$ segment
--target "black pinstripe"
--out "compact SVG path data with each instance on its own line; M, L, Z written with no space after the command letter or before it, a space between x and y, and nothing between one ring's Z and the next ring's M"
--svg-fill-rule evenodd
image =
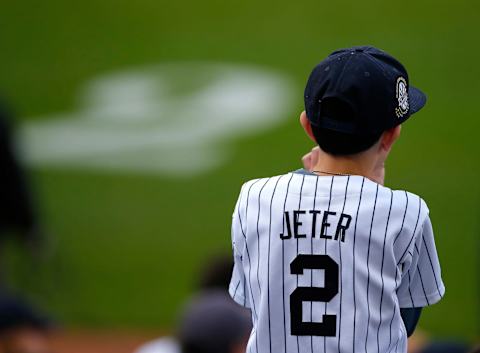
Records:
M244 304L242 305L246 306L246 277L244 272L243 274L244 278L243 285L243 294Z
M317 192L319 177L318 175L316 178L313 206L313 210L315 210L316 202ZM313 304L314 303L310 302L310 320L313 321ZM315 236L314 232L312 232L311 241L311 252L312 256L314 254L313 247L313 237ZM310 337L311 345L311 352L313 353L313 336ZM311 287L313 287L313 270L311 270Z
M425 298L427 302L427 305L430 305L427 294L425 290L425 289L421 273L420 268L418 265L418 261L417 264L417 270L420 280L422 288ZM420 260L420 254L416 244L415 245L415 249L417 252L419 258Z
M382 285L381 289L380 304L380 319L379 324L377 330L377 351L380 352L379 341L379 334L380 328L382 321L382 308L383 300L384 284L383 267L384 269L385 247L388 230L388 228L391 212L393 200L393 191L391 191L391 196L389 210L386 223L385 234L383 245L382 257L381 274Z
M242 187L239 199L237 210L238 218L239 218L240 228L245 240L245 248L246 246L246 238L241 219L240 213L240 209L241 201L243 197L244 193L243 187ZM246 306L246 278L245 273L242 269L243 277L244 277L243 284L243 297L244 301L243 306ZM243 265L243 254L241 257L242 263ZM235 242L233 239L233 244L235 244Z
M245 242L245 246L249 263L249 271L248 278L252 301L253 308L253 312L255 317L255 320L259 320L257 315L255 306L255 302L252 289L251 280L251 261L247 243L247 240L245 232L243 229L242 220L241 222L240 212L238 212L239 219L242 232ZM258 179L250 185L249 190L248 188L247 196L245 212L245 216L247 219L248 215L248 210L249 196L251 189L260 179ZM244 295L246 295L245 292Z
M270 179L269 177L260 189L258 196L258 205L257 226L257 269L256 273L258 286L259 290L259 294L261 295L261 287L259 277L260 255L260 240L258 228L258 224L260 215L260 204L261 194L264 188ZM258 353L258 333L255 337L256 352ZM248 194L247 196L247 208L248 206ZM258 322L258 316L256 313L257 319ZM253 290L252 292L252 297L253 295Z
M410 268L407 273L408 274L408 278L409 284L408 289L410 297L412 303L412 307L416 307L415 306L413 298L411 291L410 284L411 286L411 279Z
M301 183L299 199L298 210L300 210L301 206L301 202L302 198L305 175L302 175L302 183ZM296 242L296 253L298 257L299 242L297 237ZM300 337L296 336L297 344L297 349L298 353L300 353L299 344L299 338ZM296 285L298 288L298 275L296 275Z
M261 259L260 252L260 240L259 229L260 209L260 201L262 192L265 187L271 178L268 178L264 184L262 186L259 192L258 199L258 205L257 222L256 226L257 232L257 271L256 273L259 290L260 296L261 294L261 286L259 277L260 257Z
M397 264L397 268L402 261L407 253L409 253L412 257L413 255L409 249L411 243L415 237L416 229L417 229L420 216L421 212L421 199L419 196L419 206L417 218L413 233L411 238L405 250L399 260ZM411 291L410 286L411 281L410 268L407 273L409 282L408 289L409 294L412 305L412 307L415 307L415 305ZM397 340L395 347L397 349L400 338L399 336ZM408 202L408 198L407 196L407 200Z
M283 312L284 334L284 353L288 352L287 351L286 346L286 320L285 309L286 305L285 300L285 278L284 280L285 272L284 250L284 243L282 240L282 272L281 270L282 276L282 285L283 307ZM283 209L283 215L285 214L286 204L288 196L289 189L290 183L293 177L293 173L290 173L290 178L287 184ZM284 235L285 229L285 222L283 222L282 227L283 231L282 232Z
M238 282L235 288L233 295L233 299L235 299L237 291L241 281L239 279Z
M339 290L340 294L339 309L340 314L339 314L338 345L338 352L340 352L341 332L342 307L342 282L340 279L339 284ZM342 273L342 265L341 244L341 240L339 237L338 241L339 249L339 270L340 278L343 278ZM345 195L341 213L343 214L345 208L348 191L348 187L350 178L350 176L347 176L347 178L345 190Z
M251 281L251 260L248 248L246 235L244 231L243 232L243 227L241 221L240 213L239 212L240 227L241 227L245 242L245 246L249 263L249 272L248 277L251 297L252 299L253 311L256 323L257 321L258 323L258 317L255 306L255 303ZM258 179L250 185L250 186L247 193L247 197L245 213L245 216L247 219L248 215L248 207L249 197L251 189L260 179ZM256 352L258 353L258 342L257 335L255 335L256 339Z
M409 249L410 245L415 237L415 235L419 220L421 211L421 200L419 196L419 206L417 219L412 236L406 248L397 264L397 266L401 263L405 255Z
M369 331L370 313L369 291L370 281L369 256L370 258L371 239L373 224L375 212L379 186L377 184L373 211L372 212L372 217L371 221L369 239L368 243L367 258L367 291L366 295L367 303L367 320L366 329L367 327L365 342L365 352L367 352L367 344Z
M404 225L404 223L408 207L408 195L405 191L406 200L406 204L402 222L401 227L398 233L395 238L394 243L402 232ZM394 314L390 322L390 332L389 343L387 351L390 351L390 347L392 342L392 326L394 318L396 314L396 306L394 306ZM395 269L396 273L395 280L396 285L395 288L396 290L398 287L398 281L397 279L399 275L398 266L396 266Z
M353 331L353 348L352 352L354 353L355 351L355 342L356 320L356 300L355 279L355 254L356 234L357 224L360 206L361 204L363 188L365 180L363 177L360 192L359 201L357 209L354 229L354 233L353 240L354 238L353 247L353 267L352 271L353 275L353 288L354 310Z
M408 199L408 194L405 190L406 203L405 210L403 217L401 229L396 236L394 240L393 245L395 245L395 244L401 233L401 232L403 229L405 219L408 207L408 203L409 197Z
M414 229L413 234L408 244L408 245L397 264L397 269L403 258L407 252L412 255L409 250L409 249L411 242L414 238L420 215L421 207L421 200L419 196L419 207L417 219ZM410 298L412 303L412 307L415 307L413 299L410 288L410 271L409 269L407 273L409 280L409 285L408 289ZM400 335L397 339L395 346L395 350L399 349L398 348L398 344L400 340ZM407 198L407 207L408 205L408 195L406 192ZM404 263L403 265L402 263L402 273L403 271ZM403 228L403 221L402 223L402 230ZM402 328L403 326L399 327ZM398 239L398 234L397 237Z
M441 297L441 292L439 286L437 278L431 257L424 237L422 236L423 243L425 247L427 254L432 270L432 272L434 276L435 282L437 289L438 292Z
M331 179L330 189L329 196L329 200L328 204L327 211L330 211L330 207L331 203L332 195L333 184L335 176L332 176ZM325 246L324 250L324 254L327 255L327 241L328 240L324 239ZM326 352L326 336L324 336L324 352ZM324 313L326 316L327 307L327 303L325 302L324 308L325 307Z
M251 264L249 252L248 247L246 240L246 236L243 230L240 214L238 212L238 215L240 223L240 228L242 229L242 233L245 240L245 246L249 263L249 273L251 269ZM252 294L252 298L254 313L256 317L255 305L254 303L253 292ZM251 282L250 278L250 274L249 277L249 282ZM251 284L250 286L250 292L251 290ZM246 296L246 293L244 293L244 296Z
M391 348L393 348L392 343L392 324L394 319L396 315L396 306L394 306L394 311L393 315L391 319L390 325L390 329L389 344L387 348L387 352L391 352ZM397 280L395 280L396 284L396 286L398 285L397 282ZM398 338L397 341L398 343Z
M271 236L271 232L272 210L272 206L273 200L278 183L281 178L282 177L279 177L276 182L273 190L270 202L269 224L269 228L268 251L267 274L267 303L268 307L269 339L269 343L270 353L272 352L271 333L271 326L270 303L270 256ZM258 231L258 222L257 224L257 233Z

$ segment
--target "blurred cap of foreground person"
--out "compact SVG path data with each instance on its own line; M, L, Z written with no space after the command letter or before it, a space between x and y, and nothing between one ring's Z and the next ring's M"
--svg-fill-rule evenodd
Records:
M243 308L234 302L225 291L210 291L201 294L193 298L187 305L181 317L178 334L182 353L241 353L245 352L247 340L252 328L250 311Z

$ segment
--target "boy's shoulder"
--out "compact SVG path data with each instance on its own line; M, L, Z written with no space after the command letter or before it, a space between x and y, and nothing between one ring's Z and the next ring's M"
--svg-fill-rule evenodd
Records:
M394 200L405 200L405 205L406 207L408 203L412 204L416 204L420 205L419 207L428 214L429 210L426 201L419 195L413 192L408 191L403 189L393 189L387 186L381 186L382 190L390 191L393 196Z
M427 203L422 197L415 193L402 189L396 189L383 185L381 185L365 177L360 177L365 181L365 185L370 184L370 188L365 187L364 190L374 190L378 185L378 197L386 198L390 199L392 196L392 207L399 208L403 208L411 212L418 210L420 218L425 218L429 213L429 209ZM274 186L278 183L288 185L291 181L294 185L297 182L303 182L304 177L309 176L307 177L317 178L318 176L303 169L292 171L283 174L275 175L268 177L261 177L248 180L242 184L241 188L240 195L245 195L257 192L267 185Z
M268 182L270 182L270 181L274 183L283 177L293 177L294 173L295 172L287 172L289 173L282 174L266 177L261 177L248 180L243 183L241 187L241 193L246 192L244 191L248 192L255 184L264 185Z
M382 185L383 190L390 191L383 194L390 194L392 198L391 199L390 209L392 218L397 218L401 222L401 226L405 234L412 234L417 235L421 233L424 225L430 222L430 216L429 218L430 211L425 200L420 196L415 193L400 189L392 189ZM408 236L403 240L407 241L411 238ZM402 245L402 241L397 242Z

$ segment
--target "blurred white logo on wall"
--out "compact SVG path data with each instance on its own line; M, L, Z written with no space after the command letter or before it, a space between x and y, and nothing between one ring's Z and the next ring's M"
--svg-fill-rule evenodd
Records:
M228 159L232 148L232 140L243 135L255 134L276 126L290 114L292 106L292 84L288 78L276 72L249 66L212 63L187 62L167 64L114 73L97 78L87 83L81 94L78 110L36 118L25 124L20 130L21 147L26 161L32 165L65 168L107 170L187 176L208 171L220 165Z

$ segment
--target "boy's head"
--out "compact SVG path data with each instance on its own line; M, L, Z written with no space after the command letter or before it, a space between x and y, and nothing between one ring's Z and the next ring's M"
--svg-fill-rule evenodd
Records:
M334 156L350 156L366 151L386 138L387 145L398 137L401 124L426 104L426 96L419 90L410 86L407 72L401 63L387 53L372 47L354 47L335 51L313 69L305 89L305 110L301 118L303 126L324 152Z

